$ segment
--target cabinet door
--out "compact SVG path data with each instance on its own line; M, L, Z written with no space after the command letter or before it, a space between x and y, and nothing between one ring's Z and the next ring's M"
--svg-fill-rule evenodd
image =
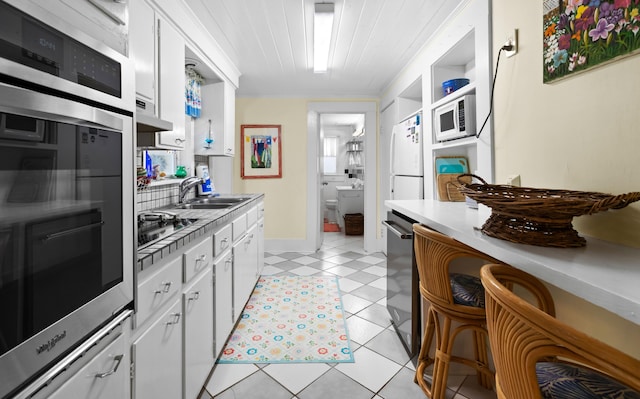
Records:
M124 398L129 396L128 387L129 371L128 340L123 333L100 352L87 364L83 367L70 379L50 396L49 399L66 399L70 398L101 399Z
M233 253L234 263L233 267L234 309L234 314L236 317L240 315L245 305L251 294L257 280L257 233L257 227L255 225L249 229L244 237L233 246Z
M231 83L224 81L224 136L225 140L224 149L224 155L231 156L235 155L235 89Z
M134 365L133 390L135 399L182 398L182 350L181 303L180 298L177 298L167 311L160 316L132 345L132 361Z
M158 54L159 58L158 68L159 82L159 97L158 101L159 117L173 123L173 131L162 132L158 133L158 147L180 149L184 147L185 133L184 93L185 77L184 65L185 55L185 41L175 29L165 20L160 18L157 22L159 26Z
M153 104L155 103L156 58L156 28L154 11L145 0L130 1L130 20L135 22L130 25L130 58L134 61L135 67L136 91L137 95ZM155 110L150 110L151 114L155 114Z
M257 276L259 277L262 273L264 266L264 218L260 218L257 222Z
M184 379L184 398L189 399L197 397L215 361L214 353L213 308L213 280L211 266L206 271L197 276L193 284L186 288L183 293L183 301L184 351L183 355Z
M227 250L225 253L218 257L214 264L215 278L215 298L214 302L215 306L215 352L216 356L221 352L235 323L235 318L233 310L233 259L231 251Z

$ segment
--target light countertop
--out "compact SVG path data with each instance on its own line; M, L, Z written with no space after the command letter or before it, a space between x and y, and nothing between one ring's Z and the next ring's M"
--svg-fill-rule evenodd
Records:
M471 209L462 202L442 202L434 200L386 200L386 207L394 210L508 264L525 271L551 284L612 312L640 326L640 290L637 286L640 282L640 249L607 242L586 236L587 246L578 248L553 248L514 243L486 236L479 229L491 212L489 208Z

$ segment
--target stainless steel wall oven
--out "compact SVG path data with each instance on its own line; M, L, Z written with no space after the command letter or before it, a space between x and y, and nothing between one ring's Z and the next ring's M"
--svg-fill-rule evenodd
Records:
M34 3L8 0L0 3L0 398L21 394L35 381L44 377L62 359L132 306L133 294L134 234L133 185L134 161L133 112L135 108L133 85L133 69L127 58L49 14Z

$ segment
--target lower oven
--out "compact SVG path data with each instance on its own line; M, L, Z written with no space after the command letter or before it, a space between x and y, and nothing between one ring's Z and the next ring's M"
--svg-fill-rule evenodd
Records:
M123 91L133 81L133 70L127 58L82 35L72 39L73 29L60 20L42 22L49 15L28 2L4 0L0 2L0 316L0 398L19 397L43 397L28 392L42 392L34 383L39 380L50 387L60 383L51 381L60 374L59 362L77 351L96 334L129 311L133 305L134 233L134 154L133 121L134 99Z
M408 353L412 359L419 353L421 340L419 278L414 253L412 225L417 222L395 211L387 212L387 220L383 222L387 229L387 309L391 317L392 324Z

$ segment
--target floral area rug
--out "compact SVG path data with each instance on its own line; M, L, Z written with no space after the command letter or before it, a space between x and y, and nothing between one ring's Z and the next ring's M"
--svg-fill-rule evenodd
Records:
M349 362L354 361L350 346L337 278L310 276L261 276L246 306L217 363L268 363Z

